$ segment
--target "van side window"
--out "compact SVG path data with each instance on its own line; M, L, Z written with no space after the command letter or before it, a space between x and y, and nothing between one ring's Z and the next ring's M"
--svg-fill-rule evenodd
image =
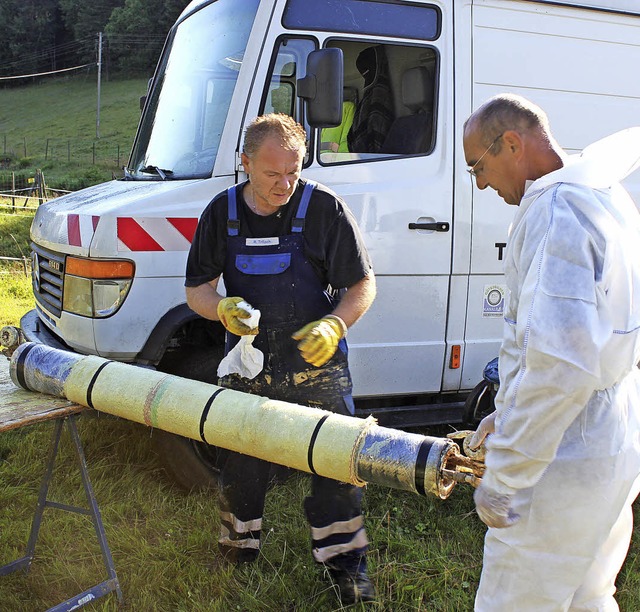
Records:
M271 76L261 106L261 114L276 112L288 114L303 124L302 101L296 95L296 80L304 76L306 72L306 61L308 54L316 48L315 42L310 39L286 37L278 42L272 63ZM309 128L305 126L309 134Z
M344 60L344 95L342 124L336 128L321 130L319 157L321 163L330 164L394 156L425 155L431 152L435 144L435 134L438 55L434 48L408 45L386 44L373 44L369 42L331 40L327 46L342 48Z

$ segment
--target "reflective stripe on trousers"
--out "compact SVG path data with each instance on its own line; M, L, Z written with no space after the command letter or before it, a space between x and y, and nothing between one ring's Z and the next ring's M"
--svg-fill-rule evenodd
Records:
M260 545L260 536L262 525L262 519L247 521L241 521L233 514L229 512L220 512L221 527L219 544L239 548L245 548L258 549Z

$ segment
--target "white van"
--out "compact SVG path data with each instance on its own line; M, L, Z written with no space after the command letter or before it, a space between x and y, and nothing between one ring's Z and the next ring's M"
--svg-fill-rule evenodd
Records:
M545 108L561 145L571 153L614 131L640 123L640 8L635 0L530 1L506 0L196 0L186 8L171 31L150 86L125 177L62 197L41 206L32 225L34 292L37 306L20 322L27 339L213 381L224 338L220 324L199 319L186 305L183 285L186 256L200 213L214 195L246 177L239 161L244 127L255 116L270 111L288 112L308 128L309 152L302 175L328 185L344 198L356 216L372 256L379 294L370 312L350 331L350 357L358 415L376 414L381 425L400 427L459 421L465 395L480 379L484 365L498 353L505 295L501 261L513 212L494 192L476 190L467 172L462 147L462 125L473 109L496 92L520 93ZM167 435L159 436L179 478L188 486L197 465L207 472L215 457L204 445ZM640 204L640 175L627 185Z

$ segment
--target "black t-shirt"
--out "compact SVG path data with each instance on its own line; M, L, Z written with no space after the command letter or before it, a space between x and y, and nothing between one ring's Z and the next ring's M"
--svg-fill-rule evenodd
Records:
M324 285L337 289L348 288L362 279L371 270L371 262L354 216L343 201L329 189L318 184L312 194L305 219L303 232L305 254ZM208 282L223 274L226 253L228 200L226 190L216 196L208 205L200 218L187 261L185 286L194 287ZM291 234L291 224L298 207L306 181L300 179L296 190L287 204L276 213L266 216L256 215L247 205L242 194L244 183L237 188L237 205L240 236L250 238L276 237Z

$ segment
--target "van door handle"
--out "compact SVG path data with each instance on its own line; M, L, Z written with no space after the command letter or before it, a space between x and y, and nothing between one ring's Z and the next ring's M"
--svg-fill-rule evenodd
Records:
M412 230L430 230L440 232L448 232L450 227L449 222L432 222L430 223L409 223L408 228Z

